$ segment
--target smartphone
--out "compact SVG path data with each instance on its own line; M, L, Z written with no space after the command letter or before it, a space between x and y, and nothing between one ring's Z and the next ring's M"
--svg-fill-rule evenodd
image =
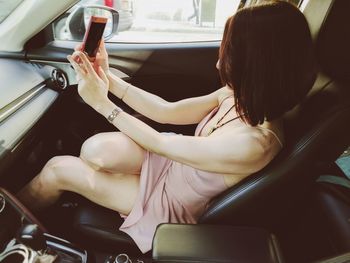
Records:
M91 16L91 18L84 37L83 44L83 51L89 56L90 60L94 61L100 44L101 38L102 40L104 30L106 26L107 20L107 18L103 17Z

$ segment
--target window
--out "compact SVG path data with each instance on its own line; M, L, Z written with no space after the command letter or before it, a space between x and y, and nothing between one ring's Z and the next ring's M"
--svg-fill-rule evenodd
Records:
M205 41L212 41L221 40L225 23L228 17L234 14L238 8L241 0L103 0L82 0L54 23L54 30L55 38L61 40L78 40L73 38L68 29L67 20L70 13L79 6L93 4L98 4L112 7L119 12L119 22L118 33L108 42L148 43L182 42Z
M0 1L0 23L5 19L6 19L9 14L24 0L3 0L5 1Z
M56 39L61 40L74 40L81 41L83 36L80 34L74 34L68 29L77 28L81 25L71 26L67 24L68 18L78 7L89 5L102 5L114 8L119 12L119 19L118 34L107 42L138 43L156 43L179 42L212 41L221 40L225 23L228 17L232 15L241 7L259 3L266 0L81 0L65 14L55 21L54 26L54 34ZM303 0L285 0L298 6Z

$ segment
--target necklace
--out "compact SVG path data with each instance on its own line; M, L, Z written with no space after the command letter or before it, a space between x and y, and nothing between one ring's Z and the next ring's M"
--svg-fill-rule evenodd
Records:
M227 114L232 110L235 105L234 105L232 106L231 106L229 110L220 118L217 122L209 131L207 135L208 137L211 134L217 129L223 126L228 123L233 121L239 118L241 116L237 116L223 123L220 123Z

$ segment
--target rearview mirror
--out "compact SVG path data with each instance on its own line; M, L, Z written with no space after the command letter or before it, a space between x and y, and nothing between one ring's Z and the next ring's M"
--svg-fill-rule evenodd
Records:
M66 23L66 34L69 34L69 39L76 41L82 41L83 39L91 16L98 16L105 17L108 19L104 33L103 38L107 40L113 37L117 33L119 20L119 15L117 11L109 7L97 5L89 5L87 6L80 6L71 12L67 18Z

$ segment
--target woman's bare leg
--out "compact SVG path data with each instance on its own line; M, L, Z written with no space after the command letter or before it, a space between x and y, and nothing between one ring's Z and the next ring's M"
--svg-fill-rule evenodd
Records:
M140 174L141 168L145 153L145 150L127 136L120 132L107 132L97 134L91 137L84 142L81 149L80 158L87 162L92 167L97 170L113 173Z
M59 198L63 191L71 191L79 194L98 204L125 214L129 213L134 203L138 191L139 183L139 175L110 174L94 170L78 157L68 156L59 156L51 159L44 167L40 174L36 177L24 188L19 192L18 197L25 205L34 210L51 205Z
M26 186L18 193L18 198L27 206L33 209L38 209L52 204L58 199L64 190L75 192L84 196L92 201L101 205L120 212L124 214L128 214L133 206L138 190L139 184L139 174L145 153L143 149L126 136L119 133L106 133L105 136L94 136L85 142L82 148L81 154L81 158L70 156L61 156L52 158L44 167L42 171Z

